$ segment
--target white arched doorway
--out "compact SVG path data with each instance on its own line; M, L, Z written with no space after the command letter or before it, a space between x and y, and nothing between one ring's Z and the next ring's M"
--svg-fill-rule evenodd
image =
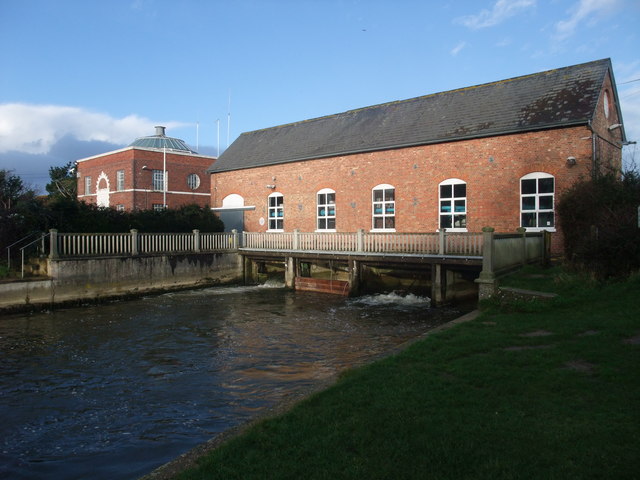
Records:
M224 224L224 228L227 233L233 230L240 232L244 231L244 211L252 208L245 207L244 198L238 194L230 194L223 198L222 203L222 207L214 209Z
M107 208L110 206L110 201L109 197L110 187L108 176L103 172L101 172L97 180L96 188L97 196L97 203L98 207L102 207Z

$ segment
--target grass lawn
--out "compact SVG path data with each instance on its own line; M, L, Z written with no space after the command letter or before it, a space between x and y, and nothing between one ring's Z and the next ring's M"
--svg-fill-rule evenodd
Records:
M511 286L559 293L555 300L485 304L486 311L473 321L430 335L399 354L344 374L334 386L305 400L284 415L261 422L202 458L196 468L181 473L180 479L529 479L623 479L640 478L640 275L627 282L601 285L565 273L559 268L545 270L529 268L503 282Z

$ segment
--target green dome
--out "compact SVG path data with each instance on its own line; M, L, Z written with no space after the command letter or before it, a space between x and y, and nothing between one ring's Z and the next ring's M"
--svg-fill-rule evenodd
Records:
M176 138L165 136L165 126L155 126L156 134L152 136L142 137L138 138L132 142L129 146L142 148L173 151L190 153L193 154L197 154L197 152L189 148L183 140Z

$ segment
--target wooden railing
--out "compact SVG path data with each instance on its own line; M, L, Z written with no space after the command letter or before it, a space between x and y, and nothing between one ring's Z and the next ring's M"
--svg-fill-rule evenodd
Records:
M373 233L362 230L351 233L310 233L296 231L292 232L274 233L265 233L243 232L243 249L252 250L308 251L337 252L372 253L388 253L481 256L483 247L483 233L450 233L443 231L436 233Z
M124 256L146 254L163 254L231 251L238 250L238 232L212 233L201 233L197 229L190 233L140 233L136 230L132 230L128 233L60 233L55 230L50 230L50 258L67 257Z

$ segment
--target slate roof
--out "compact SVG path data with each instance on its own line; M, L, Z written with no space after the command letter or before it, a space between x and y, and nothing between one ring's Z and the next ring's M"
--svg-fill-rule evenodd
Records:
M230 146L207 171L213 173L356 153L444 142L584 124L593 118L602 86L608 72L613 76L609 58L582 64L470 87L372 106L337 114L244 133Z

